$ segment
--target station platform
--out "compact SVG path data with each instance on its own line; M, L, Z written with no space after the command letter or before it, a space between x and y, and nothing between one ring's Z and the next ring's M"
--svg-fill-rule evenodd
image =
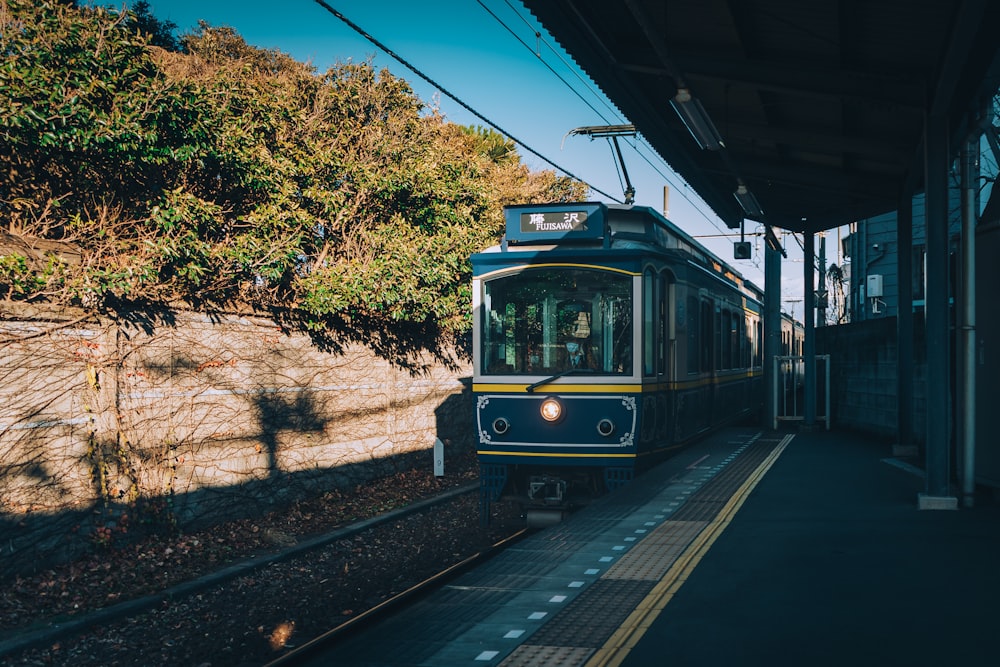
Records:
M416 604L409 611L356 634L309 664L447 667L730 665L887 665L1000 664L1000 505L992 501L953 511L917 509L924 482L918 471L891 458L891 446L836 432L770 432L747 428L728 428L673 456L623 489L600 500L556 526L541 530Z

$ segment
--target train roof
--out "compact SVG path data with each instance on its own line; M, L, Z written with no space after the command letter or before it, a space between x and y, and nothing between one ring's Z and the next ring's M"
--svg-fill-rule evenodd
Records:
M503 244L489 250L496 252L573 246L623 249L630 247L650 247L663 251L680 251L697 264L711 269L739 285L763 295L763 290L743 277L741 273L721 259L653 208L646 206L606 204L601 202L574 202L546 204L522 204L505 206L506 234Z

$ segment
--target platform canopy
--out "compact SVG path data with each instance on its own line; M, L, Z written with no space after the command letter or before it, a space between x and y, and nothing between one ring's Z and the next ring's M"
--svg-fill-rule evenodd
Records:
M682 176L731 228L747 218L792 231L820 231L896 209L902 194L922 189L925 118L946 116L954 148L978 121L977 116L999 86L1000 1L984 0L522 0L673 169Z

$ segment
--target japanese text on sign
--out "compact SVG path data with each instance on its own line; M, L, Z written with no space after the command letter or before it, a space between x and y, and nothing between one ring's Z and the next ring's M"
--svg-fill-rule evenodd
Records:
M587 213L582 211L570 211L572 212L522 213L521 218L521 231L529 233L536 232L570 231L586 230Z

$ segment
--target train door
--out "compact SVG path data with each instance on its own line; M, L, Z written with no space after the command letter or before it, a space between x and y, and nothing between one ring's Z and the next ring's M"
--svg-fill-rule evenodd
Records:
M673 276L669 272L663 271L658 274L657 287L657 351L656 374L657 379L656 400L657 417L656 426L656 438L661 445L668 445L673 432L674 414L674 405L669 390L674 368L674 352L676 345L676 338L674 320L674 296L675 292Z
M708 428L711 421L711 410L713 394L715 359L715 346L716 332L714 312L714 307L712 302L707 296L702 298L700 312L701 354L700 375L701 379L698 423L700 428Z
M649 441L654 440L660 445L669 439L672 407L668 399L667 387L671 369L670 359L674 345L674 331L670 296L673 288L673 278L668 272L658 272L652 267L647 267L643 274L643 349L643 375L644 379L643 412L643 424L641 439Z

